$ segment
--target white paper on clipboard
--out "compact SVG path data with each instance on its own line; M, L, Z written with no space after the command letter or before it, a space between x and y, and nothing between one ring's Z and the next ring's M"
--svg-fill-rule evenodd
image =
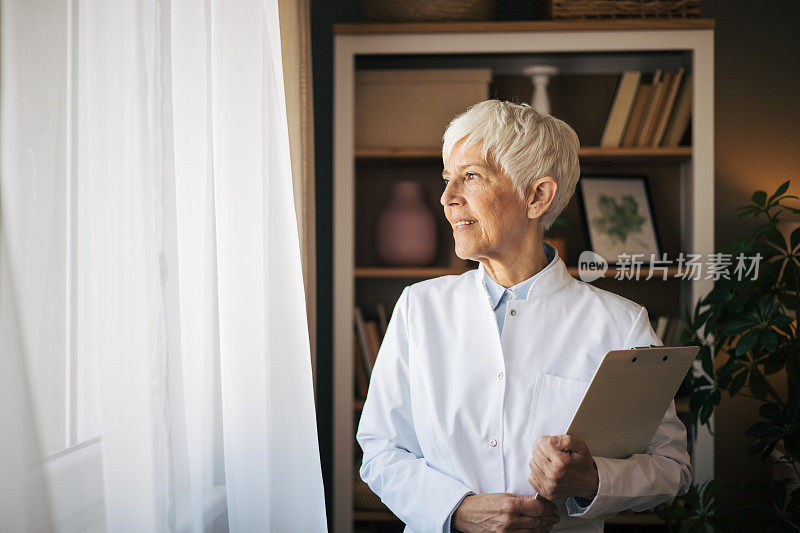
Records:
M623 459L646 450L677 391L700 350L698 346L674 347L652 347L609 351L595 374L566 433L585 441L592 456ZM573 528L588 523L584 519L569 517L564 506L564 500L557 500L552 502L557 506L561 520L552 530L556 531Z

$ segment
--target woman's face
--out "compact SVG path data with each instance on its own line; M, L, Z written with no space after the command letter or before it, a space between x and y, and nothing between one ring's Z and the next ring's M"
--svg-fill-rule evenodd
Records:
M464 147L463 142L459 142L454 148L444 166L443 177L446 186L440 200L446 217L453 229L456 255L463 259L501 259L513 256L516 250L521 250L524 240L529 238L531 227L536 222L528 219L528 207L525 199L520 198L511 180L505 174L491 170L481 158L479 146Z

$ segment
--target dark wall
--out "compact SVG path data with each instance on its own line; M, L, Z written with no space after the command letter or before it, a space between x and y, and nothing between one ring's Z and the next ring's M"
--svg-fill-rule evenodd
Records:
M703 0L702 11L704 17L716 19L715 46L715 138L715 233L717 249L728 244L755 224L736 220L736 207L745 204L756 189L773 190L787 178L793 181L790 191L800 196L800 102L797 89L800 85L800 3L790 0L773 0L757 3L746 0ZM312 44L314 71L318 278L318 424L328 511L330 516L332 456L332 323L331 319L332 271L332 101L333 22L364 22L359 0L329 2L311 0ZM717 414L716 471L721 479L731 481L760 478L764 471L758 458L747 458L744 430L755 416L755 410L745 402L723 402ZM529 19L533 13L533 0L501 0L497 19Z
M791 191L800 197L800 100L797 93L800 80L800 3L793 0L774 0L755 3L745 0L704 0L702 6L703 16L716 19L715 44L715 223L716 245L724 245L735 239L743 228L752 228L753 224L736 220L736 207L746 204L754 191L760 188L774 191L785 179L792 179Z
M718 249L755 228L756 219L737 220L736 208L747 203L754 190L774 191L786 178L793 180L789 192L800 196L800 102L797 89L800 76L800 4L791 0L774 0L756 3L743 0L703 0L702 8L703 16L716 19L715 49L715 242ZM759 457L746 454L750 441L744 431L758 419L757 403L745 398L728 399L725 394L716 412L715 472L727 493L721 493L722 510L729 512L746 496L741 491L731 488L734 483L767 480L769 473ZM786 390L785 374L778 374L771 380L777 390Z

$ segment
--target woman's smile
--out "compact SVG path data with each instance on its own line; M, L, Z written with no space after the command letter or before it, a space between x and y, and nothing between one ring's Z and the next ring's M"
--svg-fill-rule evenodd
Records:
M462 221L455 223L453 231L455 232L459 231L463 231L470 227L474 225L478 221L471 220L473 221Z

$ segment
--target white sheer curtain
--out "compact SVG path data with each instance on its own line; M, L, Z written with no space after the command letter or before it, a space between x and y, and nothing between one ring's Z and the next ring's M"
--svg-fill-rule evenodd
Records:
M8 263L0 297L0 331L16 330L21 340L18 347L4 341L3 349L28 365L32 410L39 414L39 443L47 432L50 406L34 392L42 388L36 361L48 356L65 380L66 448L100 435L105 529L109 531L325 531L326 524L314 409L307 323L292 185L276 0L213 1L153 0L118 2L79 0L71 3L2 1L2 149L0 153L0 228ZM30 436L28 417L17 417L12 434ZM25 365L19 364L13 381L25 384ZM50 274L62 285L41 286ZM34 467L25 479L34 480L42 473ZM59 32L39 25L47 18ZM64 322L65 332L50 326ZM61 77L53 81L52 64Z

